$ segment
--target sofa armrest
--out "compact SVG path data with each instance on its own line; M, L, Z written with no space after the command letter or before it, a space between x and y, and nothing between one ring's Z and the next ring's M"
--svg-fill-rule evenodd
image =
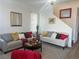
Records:
M7 43L2 39L0 39L0 48L3 52L6 48L7 46Z

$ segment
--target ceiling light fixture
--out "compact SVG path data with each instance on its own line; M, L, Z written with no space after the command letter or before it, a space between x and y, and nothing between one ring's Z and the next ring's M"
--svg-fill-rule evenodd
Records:
M56 2L56 0L48 0L49 3L54 2Z
M54 5L52 4L56 2L56 0L48 0L48 2L52 5Z

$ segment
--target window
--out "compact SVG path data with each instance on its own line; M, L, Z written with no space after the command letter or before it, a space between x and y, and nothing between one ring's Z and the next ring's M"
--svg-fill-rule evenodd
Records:
M14 12L10 12L10 22L11 26L22 26L22 13Z
M31 31L36 32L38 30L36 29L38 16L36 13L31 13Z

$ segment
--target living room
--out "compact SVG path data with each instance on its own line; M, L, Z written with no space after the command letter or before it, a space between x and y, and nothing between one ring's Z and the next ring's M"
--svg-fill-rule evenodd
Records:
M1 23L0 24L0 34L11 33L16 32L20 33L18 32L36 32L37 30L36 26L38 25L39 26L39 30L38 31L40 35L44 34L48 34L46 33L49 32L61 33L59 34L64 33L66 35L68 35L67 48L64 49L64 50L61 48L64 44L65 46L66 41L63 41L65 42L60 44L58 41L58 45L56 41L51 43L53 43L54 44L50 44L51 42L51 40L49 44L49 40L44 40L45 38L42 39L42 41L47 41L42 43L42 49L41 56L42 54L42 59L67 59L77 59L79 58L78 55L78 47L79 49L78 43L76 43L78 39L78 31L79 33L78 29L79 27L78 22L79 22L78 20L79 10L78 6L79 8L79 1L77 0L67 0L61 1L63 0L58 1L56 0L53 2L48 1L50 2L47 1L49 0L42 0L44 1L40 0L10 0L4 1L6 0L0 0L0 22L3 22ZM2 52L0 52L0 59L11 59L10 56L11 58L11 53L12 51L5 54ZM69 13L66 15L64 14L65 13L65 12ZM18 16L14 16L12 16L16 14ZM13 20L13 18L14 17L14 19L18 19L17 20ZM63 14L62 10L64 10L64 12ZM69 56L67 55L69 54L70 51L70 55ZM63 15L59 15L61 14L62 12L62 14ZM68 56L69 57L68 58L65 57L67 57ZM52 1L54 0L50 0Z

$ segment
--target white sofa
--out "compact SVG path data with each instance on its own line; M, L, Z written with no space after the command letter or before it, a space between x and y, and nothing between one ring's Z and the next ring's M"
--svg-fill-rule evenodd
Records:
M56 39L56 37L55 39L56 35L53 36L52 34L52 37L45 37L41 35L40 36L40 40L41 40L48 43L54 44L60 46L64 48L67 46L68 37L63 40L61 39Z

